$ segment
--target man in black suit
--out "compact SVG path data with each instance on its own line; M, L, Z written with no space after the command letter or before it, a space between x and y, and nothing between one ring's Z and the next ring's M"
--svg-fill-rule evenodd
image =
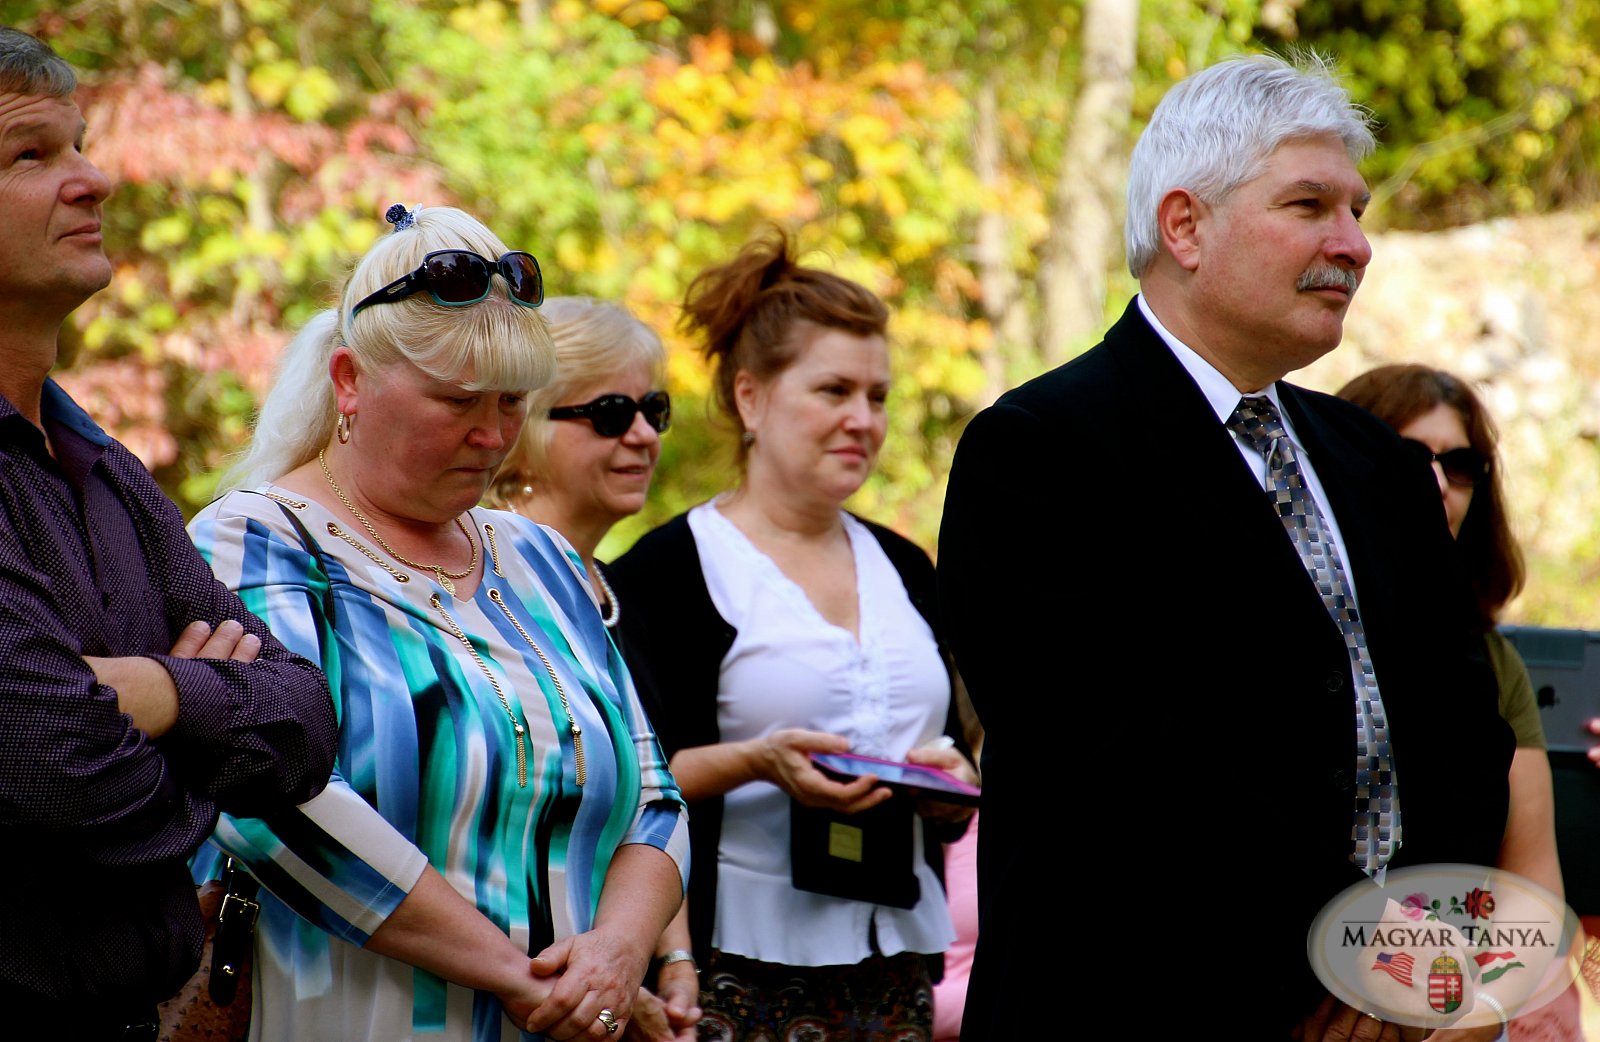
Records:
M1344 888L1406 864L1494 861L1504 826L1511 735L1496 714L1493 680L1474 648L1434 478L1378 420L1344 402L1279 381L1338 345L1344 315L1371 255L1358 221L1370 195L1355 165L1374 148L1368 121L1319 60L1300 67L1264 55L1219 64L1172 88L1132 154L1127 253L1141 292L1096 349L1008 393L969 424L954 459L940 540L940 593L958 666L986 727L980 869L980 934L962 1039L1050 1037L1078 1022L1104 979L1122 980L1150 997L1140 1013L1181 1030L1200 1024L1247 1038L1397 1039L1401 1028L1327 997L1308 968L1305 934L1320 907Z

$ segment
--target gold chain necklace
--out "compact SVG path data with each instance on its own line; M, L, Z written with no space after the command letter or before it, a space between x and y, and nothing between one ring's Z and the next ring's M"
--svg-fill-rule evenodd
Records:
M346 495L334 478L326 463L324 450L319 450L318 461L326 481L341 502L363 526L385 552L395 559L413 568L434 572L441 586L453 596L457 592L453 580L467 577L476 569L478 561L478 547L459 515L454 520L459 531L469 542L471 555L468 567L460 572L447 571L442 565L416 562L403 556L386 542L369 519Z
M507 714L515 734L518 787L526 787L527 777L526 728L518 719L503 690L470 640L457 624L436 594L430 595L430 603L443 616L451 631L463 645L476 662L494 690ZM578 784L582 784L581 773Z
M534 651L542 663L555 688L567 719L575 750L575 767L576 783L581 787L586 781L586 760L582 739L583 730L573 716L565 690L549 659L513 614L497 588L490 588L489 597L500 609L507 619Z

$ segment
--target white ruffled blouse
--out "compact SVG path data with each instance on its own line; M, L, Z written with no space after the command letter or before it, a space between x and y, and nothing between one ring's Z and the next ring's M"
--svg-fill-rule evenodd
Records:
M722 741L748 740L792 726L845 735L855 753L897 760L942 734L950 697L949 679L929 626L911 603L900 577L872 534L850 514L842 515L854 554L859 599L860 639L823 619L802 589L709 502L691 510L688 517L713 605L738 634L721 667L717 719ZM767 962L811 966L854 964L874 954L869 939L874 927L878 952L943 952L955 937L943 890L919 854L915 863L921 898L912 910L881 906L797 890L790 880L789 797L772 783L754 781L726 794L720 842L716 921L713 944L720 950ZM922 850L922 820L915 820L914 850Z

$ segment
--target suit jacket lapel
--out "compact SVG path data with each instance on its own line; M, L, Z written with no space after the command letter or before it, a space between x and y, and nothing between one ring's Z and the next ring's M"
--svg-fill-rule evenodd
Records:
M1185 368L1133 304L1105 339L1124 375L1124 384L1137 390L1123 408L1130 417L1130 466L1143 459L1157 468L1159 489L1176 503L1175 521L1187 529L1198 551L1215 560L1234 579L1271 577L1315 595L1297 552L1272 504L1241 457L1235 442Z

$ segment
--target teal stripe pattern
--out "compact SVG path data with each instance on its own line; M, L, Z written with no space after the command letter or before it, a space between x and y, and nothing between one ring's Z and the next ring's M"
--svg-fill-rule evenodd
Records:
M607 870L618 847L641 842L665 851L688 876L687 814L628 673L593 603L579 559L561 536L512 514L476 509L463 519L484 548L484 579L470 598L452 597L435 579L362 544L409 579L404 582L328 528L337 519L320 504L269 486L224 496L194 518L190 534L215 571L290 649L322 663L339 706L340 744L335 778L320 797L272 820L225 818L195 862L196 878L209 877L225 854L240 858L262 881L264 893L256 966L264 1022L287 1038L314 1025L354 1040L423 1032L442 1041L526 1038L483 1005L494 1001L359 949L430 865L530 954L592 925ZM491 596L491 590L549 660L583 736L587 778L577 785L575 747L560 696L534 649ZM527 786L517 785L517 741L496 684L528 731ZM318 543L319 561L289 522L283 509L291 509ZM463 647L450 622L472 643L476 658Z

